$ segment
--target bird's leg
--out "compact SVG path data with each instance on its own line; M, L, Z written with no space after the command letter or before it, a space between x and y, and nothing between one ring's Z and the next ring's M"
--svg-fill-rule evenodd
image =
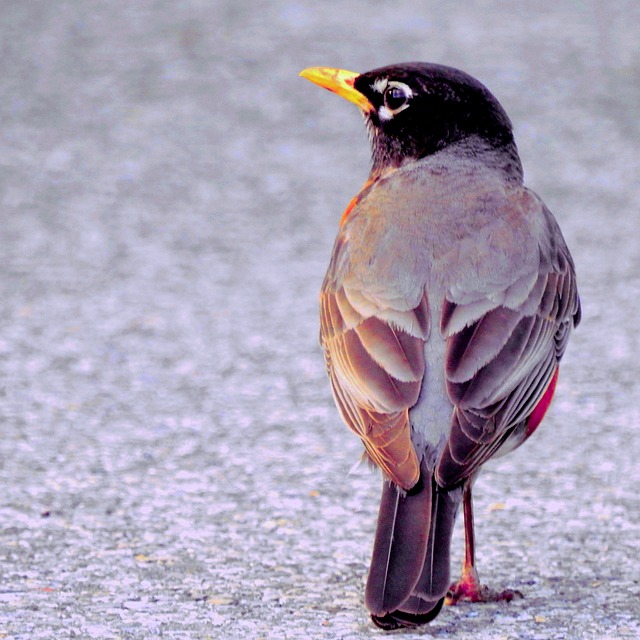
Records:
M475 547L474 526L471 481L466 486L463 493L463 505L465 552L460 579L450 587L446 600L447 604L452 605L462 600L468 600L472 602L483 601L487 587L480 584L475 564Z
M445 600L446 605L454 605L463 600L473 602L510 601L515 597L524 597L521 592L513 590L507 590L500 592L495 592L487 586L480 583L475 564L475 544L472 493L472 481L466 485L463 494L463 504L465 547L465 553L462 568L461 576L458 582L452 584Z

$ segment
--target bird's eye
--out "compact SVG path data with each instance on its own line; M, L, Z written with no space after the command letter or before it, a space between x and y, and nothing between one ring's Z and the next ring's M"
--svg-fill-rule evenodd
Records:
M408 90L403 87L395 85L389 85L384 92L384 104L390 112L394 112L407 104L410 94Z

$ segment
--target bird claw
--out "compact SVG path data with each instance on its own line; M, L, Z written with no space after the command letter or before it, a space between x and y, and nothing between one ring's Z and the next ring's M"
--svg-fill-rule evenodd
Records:
M459 581L451 585L445 599L445 604L449 606L453 606L463 601L474 602L497 602L502 601L509 602L516 598L525 598L521 591L509 589L498 592L480 583L475 569L472 570L464 573Z

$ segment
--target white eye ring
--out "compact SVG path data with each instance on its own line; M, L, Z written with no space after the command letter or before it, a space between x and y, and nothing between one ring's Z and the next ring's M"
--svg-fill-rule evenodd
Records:
M409 107L413 93L411 89L407 84L397 81L385 81L384 84L380 83L375 87L383 96L384 104L378 109L378 115L382 121L386 121L390 120L397 114Z

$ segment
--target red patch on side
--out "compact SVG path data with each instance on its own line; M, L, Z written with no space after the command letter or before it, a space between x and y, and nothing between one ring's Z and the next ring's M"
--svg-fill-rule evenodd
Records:
M525 439L529 437L537 428L543 419L550 405L555 392L560 368L556 367L554 374L547 388L542 397L530 415L527 424Z
M349 203L342 216L340 221L340 225L344 224L345 221L353 209L357 204L360 198L359 194L358 196L353 197L352 199Z
M340 225L344 224L344 223L351 212L358 203L365 193L375 180L367 180L364 184L361 190L349 203L342 216L340 221Z

